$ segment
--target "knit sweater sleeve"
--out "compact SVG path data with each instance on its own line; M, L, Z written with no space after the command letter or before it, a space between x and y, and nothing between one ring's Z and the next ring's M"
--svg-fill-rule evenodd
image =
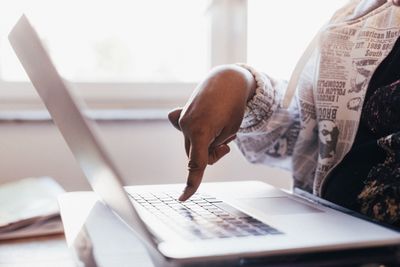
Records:
M255 163L261 163L271 165L278 165L286 169L291 169L290 161L286 160L292 155L293 150L299 131L299 109L297 103L297 95L293 99L290 106L286 109L282 107L281 103L287 86L287 82L282 80L276 80L264 73L258 71L250 66L241 64L240 66L244 67L251 72L255 79L257 84L256 93L252 99L248 102L243 120L237 136L236 143L240 150L249 161ZM274 164L277 160L280 164Z

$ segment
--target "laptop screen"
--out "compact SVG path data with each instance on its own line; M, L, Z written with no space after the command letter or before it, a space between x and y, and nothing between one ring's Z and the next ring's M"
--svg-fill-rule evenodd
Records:
M106 204L126 223L131 227L134 232L148 245L154 248L156 245L150 233L134 208L122 186L122 177L103 146L95 123L87 118L82 111L84 104L82 100L74 96L70 90L67 83L60 77L38 35L26 17L22 16L9 35L10 42L31 81L48 110L54 122L61 133L84 173L92 188L102 200Z

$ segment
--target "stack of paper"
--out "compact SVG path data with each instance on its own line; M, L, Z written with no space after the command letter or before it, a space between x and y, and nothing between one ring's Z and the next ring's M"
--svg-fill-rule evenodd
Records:
M59 214L59 208L57 202L58 195L64 192L61 186L50 177L39 177L37 178L26 178L18 181L0 185L0 240L52 234L64 232Z

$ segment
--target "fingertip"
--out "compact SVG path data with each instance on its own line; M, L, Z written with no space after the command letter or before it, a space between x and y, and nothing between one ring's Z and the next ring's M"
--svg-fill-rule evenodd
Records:
M230 152L230 148L227 144L223 144L217 147L210 153L208 163L210 165L212 165L218 161L223 157L229 153Z
M181 130L180 126L179 125L179 120L182 110L182 108L176 108L172 110L168 113L168 118L171 123L176 129Z
M231 149L230 149L229 145L223 145L222 150L223 148L223 152L225 152L225 154L229 153Z
M179 201L183 202L187 200L188 198L186 194L186 190L188 189L185 188L182 193L178 199Z
M192 189L188 187L186 187L181 195L178 199L179 201L183 202L190 198L194 193Z
M228 145L224 144L220 146L219 146L217 150L218 155L218 159L224 156L230 152L230 147Z
M182 202L183 202L187 200L187 197L183 194L177 199Z

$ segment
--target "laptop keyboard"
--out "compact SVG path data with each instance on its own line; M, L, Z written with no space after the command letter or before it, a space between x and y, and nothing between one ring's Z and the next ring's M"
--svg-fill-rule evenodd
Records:
M134 194L128 193L132 200L144 208L152 214L184 237L190 239L205 239L224 238L254 236L276 235L284 233L250 216L214 197L198 193L192 196L188 201L181 202L176 199L181 195L177 192L164 192L162 193L148 193Z

